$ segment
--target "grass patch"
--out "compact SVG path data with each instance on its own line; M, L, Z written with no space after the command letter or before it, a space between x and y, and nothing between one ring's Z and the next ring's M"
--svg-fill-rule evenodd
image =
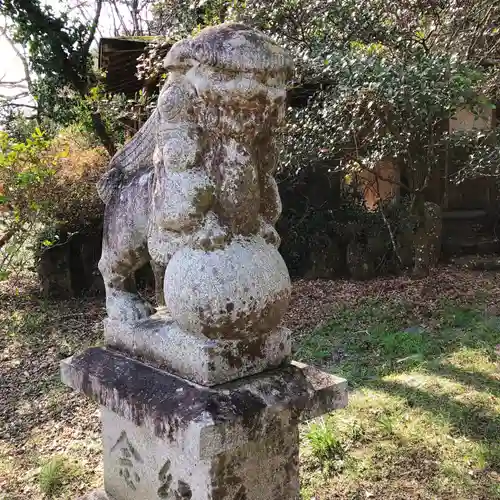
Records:
M54 456L42 464L38 477L38 482L40 490L46 498L59 498L63 495L65 499L70 494L75 482L83 477L84 473L77 465L64 456Z
M302 437L303 498L383 498L388 500L408 498L468 500L475 499L500 499L500 376L497 346L500 342L500 322L496 317L488 315L480 303L460 305L444 300L428 311L399 299L370 299L359 301L355 307L339 307L326 325L303 337L296 349L296 358L317 365L347 378L353 391L347 408L333 413L323 422L314 424Z
M39 475L39 482L40 488L43 494L50 498L61 489L69 473L68 465L63 457L56 457L42 465Z
M324 472L329 473L334 471L339 472L344 469L345 460L348 455L348 450L351 445L352 439L349 439L348 433L339 433L337 427L337 423L330 419L324 419L324 418L310 424L305 435L305 439L310 451L310 455L316 465L320 467Z

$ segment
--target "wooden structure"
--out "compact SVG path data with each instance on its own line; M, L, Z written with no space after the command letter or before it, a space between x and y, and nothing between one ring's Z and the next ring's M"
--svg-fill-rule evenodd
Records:
M103 81L106 91L112 94L123 94L129 99L138 101L139 93L144 92L146 99L157 94L160 77L144 80L139 78L137 69L138 58L146 52L149 45L156 37L118 37L114 38L101 38L99 45L98 67L104 74ZM137 103L133 110L134 118L123 118L122 120L131 136L142 126L147 117L149 112L143 104ZM170 48L171 44L166 44L160 49L160 56L165 56Z
M137 60L145 51L150 40L126 37L118 37L116 38L101 38L99 45L99 50L98 65L100 70L105 72L104 83L107 91L111 93L121 93L130 98L134 97L143 87L144 82L137 77Z

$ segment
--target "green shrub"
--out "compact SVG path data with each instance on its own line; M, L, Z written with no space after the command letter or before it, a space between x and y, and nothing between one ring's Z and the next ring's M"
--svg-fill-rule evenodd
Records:
M65 460L63 457L56 457L42 465L39 475L39 485L41 490L47 497L52 498L62 487L68 475L69 470Z
M0 277L6 277L13 268L26 266L28 261L26 248L27 244L34 245L33 236L42 230L45 236L41 240L42 247L49 246L58 241L61 233L67 234L78 230L102 218L103 206L95 187L98 178L106 167L109 158L103 147L96 146L88 134L83 134L77 126L62 131L53 139L49 141L38 128L25 142L17 142L5 132L0 131Z

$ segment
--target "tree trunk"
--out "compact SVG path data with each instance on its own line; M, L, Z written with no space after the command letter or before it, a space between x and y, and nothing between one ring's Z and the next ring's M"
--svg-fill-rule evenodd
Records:
M114 143L107 131L103 120L101 114L97 111L92 111L92 120L95 131L97 135L101 141L103 145L112 158L116 152L116 148Z

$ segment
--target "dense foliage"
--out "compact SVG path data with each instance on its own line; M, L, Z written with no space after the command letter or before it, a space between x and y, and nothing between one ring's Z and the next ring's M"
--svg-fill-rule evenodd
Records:
M73 127L60 132L56 139L48 140L38 128L25 142L19 142L12 138L5 132L0 133L0 277L6 275L14 261L19 262L19 252L28 240L30 245L35 244L34 235L43 232L42 247L49 247L57 243L63 227L65 233L78 231L102 217L102 206L95 189L95 183L106 167L109 157L103 147L95 144L81 128Z
M476 112L493 107L498 72L492 64L500 60L499 36L495 21L500 14L500 6L490 0L469 1L459 0L396 1L362 0L319 1L295 0L252 1L218 0L199 2L184 0L165 0L156 3L157 18L171 22L163 31L171 38L178 38L208 25L227 20L241 20L266 31L294 54L297 66L295 87L302 89L301 106L290 110L284 153L287 165L295 169L318 160L328 160L334 168L372 170L381 160L389 158L405 173L407 190L416 193L426 188L431 176L442 167L444 158L458 142L448 131L447 123L457 110L466 108ZM484 132L460 135L461 146L467 139L471 148L484 145ZM485 168L485 157L478 159L484 148L478 147L473 160ZM487 150L492 153L492 136Z
M290 92L287 126L283 134L280 177L282 196L293 198L293 202L285 202L284 230L293 228L287 237L295 242L289 246L294 260L304 260L325 232L343 243L346 238L372 240L375 232L393 254L390 259L401 262L396 234L416 231L425 225L425 200L446 205L448 184L479 175L499 175L500 150L497 131L450 129L449 122L463 108L479 115L491 114L497 95L500 55L500 38L496 22L500 14L500 5L490 0L388 0L271 0L209 0L202 2L183 0L164 0L157 3L156 13L169 39L176 39L215 23L231 20L242 21L265 31L293 53L296 64L296 73ZM367 172L381 180L396 183L403 198L397 217L391 205L381 201L376 212L368 213L360 196L352 196L353 182ZM302 182L310 183L313 170L315 176L327 182L334 172L351 181L349 188L344 181L336 183L328 198L301 187ZM377 167L389 163L400 173L397 177L385 178ZM153 49L149 64L151 72L161 64Z
M0 241L0 278L4 276L11 262L28 234L34 231L38 224L42 224L46 221L45 214L51 201L38 197L39 191L55 173L54 167L55 159L48 151L50 144L43 136L42 132L38 128L33 135L23 143L13 142L6 132L0 132L0 209L2 228L2 237Z
M91 49L103 2L95 0L95 18L85 21L65 13L56 14L39 0L5 0L0 7L0 13L7 17L11 39L27 47L27 62L31 74L30 89L36 100L36 124L54 138L59 128L74 123L77 130L93 132L110 154L131 134L123 125L142 119L154 103L155 92L151 93L150 82L160 85L165 76L161 62L171 42L222 21L241 21L265 31L292 52L297 68L290 88L287 126L283 132L279 179L285 207L283 226L293 244L289 254L306 260L322 234L329 234L345 246L353 243L372 244L377 233L384 244L382 262L403 262L398 236L416 231L425 224L424 202L430 200L445 207L448 183L482 175L498 176L500 161L499 135L496 130L451 130L448 124L458 111L466 109L481 116L494 112L499 86L500 38L497 23L500 13L500 4L487 0L157 0L149 28L161 36L138 61L138 75L147 90L132 100L106 94L93 67ZM366 173L398 185L401 201L398 207L382 201L371 212L367 211L356 184ZM12 111L5 126L11 141L22 143L32 139L33 126ZM397 177L384 178L378 167L389 162L399 173Z

